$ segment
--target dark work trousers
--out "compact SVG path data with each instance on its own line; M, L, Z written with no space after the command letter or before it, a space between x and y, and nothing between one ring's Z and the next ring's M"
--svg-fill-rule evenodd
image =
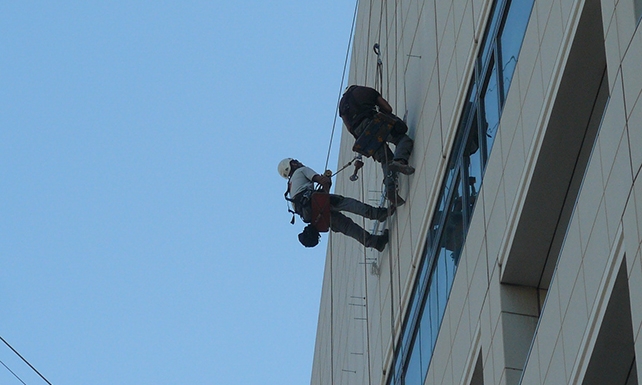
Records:
M347 211L364 217L370 219L378 219L380 216L388 214L386 208L376 208L352 198L346 197L340 195L330 194L331 217L330 226L333 231L342 233L356 240L367 247L373 247L375 242L374 236L353 221L348 217L341 213L341 211Z
M387 208L378 208L361 202L355 199L335 194L330 194L330 227L332 231L344 234L356 240L367 247L373 247L376 238L340 211L346 211L370 219L376 220L385 218L387 212ZM309 218L311 218L311 209L309 205L304 208L303 219L309 223Z

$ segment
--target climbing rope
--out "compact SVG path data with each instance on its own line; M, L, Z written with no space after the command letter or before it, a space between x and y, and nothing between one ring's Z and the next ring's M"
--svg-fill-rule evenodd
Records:
M348 60L350 55L350 51L351 43L353 38L359 1L357 0L355 4L351 29L348 44L344 61L344 65L342 75L335 111L331 133L325 165L324 169L327 169L329 161L333 140L336 127L336 123L338 119L338 110L339 104L344 87L344 83L345 79Z
M330 285L330 384L335 385L334 377L335 369L334 360L335 362L334 347L334 280L333 251L332 232L330 232L328 241L329 249L329 263ZM350 33L346 50L342 75L335 111L328 149L324 169L328 170L328 166L337 123L339 102L341 97L346 75L346 72L351 45L353 40L359 1L360 0L356 0L353 15ZM354 159L338 171L332 176L336 175L350 165Z

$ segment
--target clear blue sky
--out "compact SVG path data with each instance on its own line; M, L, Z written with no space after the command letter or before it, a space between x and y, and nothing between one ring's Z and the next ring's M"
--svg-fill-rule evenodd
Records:
M355 1L92 1L24 1L5 1L0 4L0 334L55 385L128 384L303 384L310 379L327 237L317 249L304 249L295 238L303 224L290 225L283 195L286 181L277 175L276 164L289 155L319 170L325 163L353 14ZM44 384L2 344L0 359L28 384ZM21 384L4 366L0 366L0 384ZM336 157L329 164L336 169Z

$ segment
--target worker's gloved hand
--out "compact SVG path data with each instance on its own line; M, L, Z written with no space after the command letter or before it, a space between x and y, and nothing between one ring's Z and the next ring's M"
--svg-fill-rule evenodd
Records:
M332 182L330 177L323 175L314 175L316 176L312 179L316 182L322 187L322 191L326 193L329 193Z

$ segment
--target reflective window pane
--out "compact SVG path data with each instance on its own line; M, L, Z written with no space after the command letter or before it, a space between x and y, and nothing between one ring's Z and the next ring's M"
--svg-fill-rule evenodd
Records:
M499 38L499 43L501 60L501 64L500 68L503 81L503 88L504 98L508 91L517 61L527 25L529 20L533 3L530 1L512 1L501 32Z
M491 53L492 49L494 45L494 35L497 25L499 22L499 16L498 7L500 7L501 0L493 5L494 8L491 14L492 19L490 21L486 31L484 39L484 43L481 52L482 52L481 59L482 63L486 63Z
M422 377L423 379L421 368L420 339L418 338L414 345L411 353L408 365L405 370L403 384L406 385L422 385Z
M434 276L437 282L438 311L437 315L439 320L441 320L445 311L448 296L448 292L446 272L446 259L448 258L447 251L442 248L438 257L437 264Z
M500 114L499 110L498 87L496 72L496 65L493 65L487 76L487 81L483 90L481 100L482 104L481 108L483 129L485 129L486 155L490 154L496 135L499 123L499 118Z
M456 192L453 196L448 211L448 216L441 239L440 250L444 256L443 260L457 261L463 244L463 202L461 181L459 179L456 188ZM448 269L448 264L444 264L443 267L440 263L440 267L443 269Z
M422 372L424 375L427 373L431 358L434 345L434 336L432 332L431 321L431 315L429 306L427 306L422 314L421 323L421 352L422 360L421 362Z
M431 332L436 340L438 334L440 323L440 319L438 305L438 298L437 279L433 279L430 286L429 297L428 296L430 307L430 318Z
M397 359L395 363L394 381L396 381L394 383L398 385L401 384L401 381L403 373L402 367L403 363L403 359L399 357L397 357Z
M420 268L417 284L415 290L418 290L422 294L425 290L425 286L427 283L428 278L430 269L431 268L428 262L428 259L426 253L430 251L427 243L425 246L424 254L422 257L422 262Z
M465 213L465 218L469 221L474 206L477 199L477 195L482 181L482 152L479 145L480 141L480 135L485 133L479 131L478 117L475 115L472 122L466 147L463 158L464 174L463 178L466 185L465 201L468 209Z
M394 373L389 381L389 385L422 384L429 367L433 351L456 272L462 248L481 184L484 171L498 131L502 107L511 82L534 0L495 0L471 78L466 103L461 112L460 121L442 182L438 198L426 239L424 254L414 287L414 294L406 316L406 321L394 365ZM400 373L402 368L407 368L406 374Z

